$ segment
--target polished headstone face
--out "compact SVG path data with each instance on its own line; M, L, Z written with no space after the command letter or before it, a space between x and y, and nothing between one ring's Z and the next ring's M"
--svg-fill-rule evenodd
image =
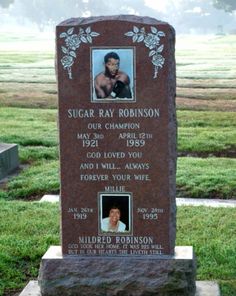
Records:
M60 155L62 223L62 246L63 254L76 255L96 255L101 256L114 255L166 255L173 254L175 243L175 191L176 145L175 88L174 29L167 24L147 17L125 16L69 19L57 26L57 61L59 105Z

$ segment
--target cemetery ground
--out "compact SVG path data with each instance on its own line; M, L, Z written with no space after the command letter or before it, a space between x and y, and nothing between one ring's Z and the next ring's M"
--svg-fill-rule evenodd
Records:
M38 199L45 193L59 193L59 173L57 123L57 93L54 69L54 48L53 39L43 35L38 37L31 35L20 36L5 33L0 35L0 142L18 143L21 168L16 176L1 184L0 193L0 295L13 295L24 287L27 281L36 278L41 258L49 246L59 244L59 204L39 203ZM236 36L177 36L177 105L178 127L178 147L177 194L180 197L236 199L236 194L236 72ZM197 207L178 207L177 224L177 245L192 245L197 257L197 280L217 280L220 284L222 296L236 295L236 242L235 238L236 220L236 209Z

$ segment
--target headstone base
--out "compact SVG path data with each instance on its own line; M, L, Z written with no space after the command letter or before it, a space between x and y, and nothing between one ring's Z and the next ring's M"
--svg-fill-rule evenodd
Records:
M82 296L111 295L136 295L134 296L145 295L178 296L194 296L196 291L195 276L195 261L192 247L175 247L175 256L134 256L130 257L120 256L113 257L109 256L105 257L75 256L62 256L61 246L51 246L42 259L39 274L39 284L42 296L78 295Z
M218 283L213 281L196 281L196 295L194 296L220 296L220 291ZM39 281L30 281L25 288L20 294L19 296L41 296L40 288L38 282Z
M19 165L18 149L18 145L16 144L10 144L0 143L0 180L7 176L10 173L16 169Z

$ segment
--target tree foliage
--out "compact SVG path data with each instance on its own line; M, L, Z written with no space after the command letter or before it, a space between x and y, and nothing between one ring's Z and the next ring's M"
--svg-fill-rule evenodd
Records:
M17 20L21 24L28 24L31 22L39 27L40 30L44 30L45 27L52 28L57 24L64 20L71 18L104 15L109 15L130 14L144 16L150 16L162 20L167 21L172 24L180 31L186 31L193 28L199 31L203 30L205 32L213 28L215 29L219 23L227 17L228 21L233 22L233 14L226 14L225 11L233 11L236 7L236 0L178 0L180 1L170 0L166 1L164 7L155 5L155 9L148 6L144 0L122 0L118 1L96 0L0 0L0 7L4 5L8 6L12 3L9 10L9 14ZM219 8L218 11L213 7L213 2L215 7Z
M29 20L37 24L40 29L42 29L47 25L54 25L68 18L85 16L92 15L94 16L108 14L112 15L117 14L129 14L127 13L135 14L141 10L149 16L152 11L152 9L145 6L144 0L128 0L116 1L110 2L106 0L88 0L90 1L79 0L15 0L16 15L19 10L21 12L20 16Z
M11 4L15 1L13 0L0 0L0 6L3 8L8 8L10 5Z
M227 12L231 12L235 10L236 10L236 1L234 0L213 0L213 5L218 9L222 9Z
M83 0L68 0L70 1L62 0L15 0L15 6L14 4L15 12L16 17L20 11L20 18L29 20L33 23L37 24L41 31L46 25L54 25L66 19L77 16L82 14L85 8Z

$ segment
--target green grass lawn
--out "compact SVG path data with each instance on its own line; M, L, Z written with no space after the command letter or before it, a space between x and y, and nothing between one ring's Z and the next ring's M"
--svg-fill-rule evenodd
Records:
M189 152L201 154L202 153L214 154L219 153L223 154L232 153L234 150L236 153L236 119L235 112L225 112L203 111L178 111L177 115L178 121L178 151L183 153L184 152Z
M15 143L19 144L23 146L43 146L50 147L58 145L57 126L57 114L56 110L27 109L19 108L1 108L0 127L0 141L3 142Z
M235 236L236 222L236 213L235 209L231 209L219 208L215 209L206 207L178 207L177 224L177 245L192 245L197 258L197 280L216 280L220 283L221 295L224 296L231 296L236 295L236 257L236 240Z
M177 180L177 197L207 198L236 199L236 180L235 176L236 166L236 160L227 158L215 158L217 157L205 158L182 157L178 159ZM11 199L36 199L47 193L59 193L59 164L58 160L53 160L54 154L57 151L47 151L47 147L45 152L36 151L36 157L33 153L32 160L40 155L41 159L34 163L34 165L28 167L20 174L16 177L11 179L0 192L0 198Z
M24 287L28 280L37 278L40 260L42 256L50 245L59 245L59 213L58 204L54 205L46 203L18 202L8 202L0 201L0 205L1 209L0 214L0 227L1 231L0 240L0 295L14 295L14 291L22 289Z
M177 48L176 52L177 70L177 106L181 109L195 110L236 111L236 38L235 34L230 36L183 36L177 37Z
M40 197L46 193L59 193L58 133L57 128L57 91L54 67L54 37L42 36L7 34L2 33L0 39L0 142L18 143L20 160L24 166L19 175L11 179L0 187L0 295L9 296L22 289L28 280L37 278L40 259L50 245L59 244L59 214L58 205L28 201ZM178 160L177 181L177 192L179 197L236 199L236 115L236 35L230 36L177 36L176 60L177 64L178 151L181 156ZM235 239L236 219L235 209L214 209L203 207L179 207L177 223L177 245L193 245L197 258L198 265L197 276L198 280L217 280L220 284L222 296L236 296L236 243ZM19 198L26 201L14 200Z
M16 290L21 290L30 279L36 279L41 258L50 245L59 245L59 205L46 203L14 201L0 201L0 227L1 231L0 242L0 276L1 280L0 285L0 295L13 295ZM197 257L197 280L215 280L219 282L221 287L222 296L231 296L236 294L236 281L235 277L236 271L236 242L234 232L236 225L236 213L234 209L198 207L178 207L177 224L177 238L176 245L192 245Z
M177 197L207 198L236 199L236 159L224 158L218 158L214 157L204 158L182 157L178 159L177 174Z
M229 36L177 36L176 56L177 68L177 106L182 109L200 110L217 110L236 111L236 36L233 35ZM13 35L15 34L2 33L0 40L0 106L9 106L55 108L57 105L56 90L57 92L54 66L54 36L33 36L30 34L23 36ZM23 89L19 93L18 89Z
M178 151L182 154L194 154L196 157L180 157L178 161L177 182L178 196L198 198L222 198L227 199L236 198L236 160L232 158L217 158L212 156L217 155L227 155L236 151L236 117L234 112L194 111L178 111ZM9 181L0 191L0 198L19 199L34 199L46 193L59 193L59 177L57 116L57 111L52 109L33 109L1 107L0 128L0 142L19 143L19 155L22 164L26 164L31 166L25 168L19 175ZM203 155L206 157L209 154L210 158L199 158Z

